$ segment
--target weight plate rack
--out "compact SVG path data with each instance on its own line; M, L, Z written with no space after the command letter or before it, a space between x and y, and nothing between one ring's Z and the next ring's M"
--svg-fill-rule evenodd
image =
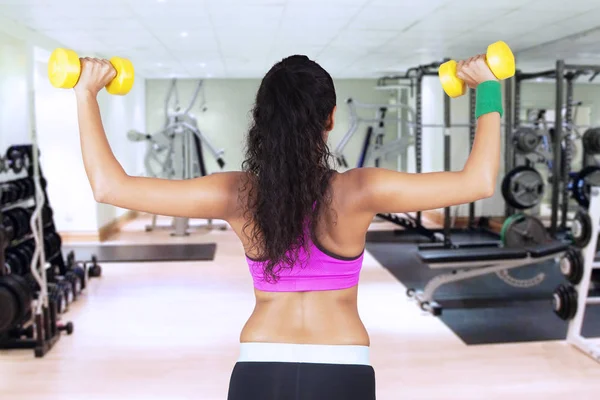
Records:
M600 305L600 297L592 289L600 285L600 253L598 253L598 237L600 230L600 186L592 186L589 192L590 200L589 215L580 217L581 221L589 221L584 223L589 232L585 234L586 240L577 244L585 244L582 249L574 246L561 258L560 267L561 272L568 282L557 287L552 298L553 310L556 315L563 320L568 321L568 327L566 341L600 363L600 346L590 338L582 336L582 328L586 311L586 306ZM581 237L585 235L581 234L577 235Z
M37 161L33 156L33 145L16 145L9 148L4 156L0 157L0 181L3 174L9 171L22 177L9 181L0 182L0 349L33 349L35 357L43 357L60 338L62 332L72 334L74 330L73 322L64 322L61 316L68 311L70 303L77 300L87 285L88 275L88 264L77 262L71 253L65 258L62 251L62 240L55 227L52 208L47 197L47 182ZM36 219L35 232L31 228L32 216L40 214L40 218ZM45 263L42 269L39 255L43 251ZM96 272L93 276L99 276L97 269L101 267L95 264ZM36 237L41 245L36 249Z

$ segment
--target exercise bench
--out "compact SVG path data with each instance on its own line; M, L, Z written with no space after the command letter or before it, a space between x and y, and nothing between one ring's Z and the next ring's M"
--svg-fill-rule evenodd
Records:
M442 286L449 283L468 279L492 273L497 273L508 270L542 262L561 256L568 248L568 244L560 241L553 241L523 248L497 247L463 248L451 249L440 249L420 251L418 254L421 261L433 269L450 269L451 272L441 274L429 280L422 291L407 289L407 295L417 301L422 309L435 315L441 315L442 307L434 301L434 293Z

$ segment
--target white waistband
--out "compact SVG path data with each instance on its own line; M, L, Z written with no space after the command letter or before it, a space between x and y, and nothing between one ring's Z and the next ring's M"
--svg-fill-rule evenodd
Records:
M302 363L339 364L370 365L368 346L343 345L323 345L301 344L269 343L241 343L240 351L239 362L279 362Z

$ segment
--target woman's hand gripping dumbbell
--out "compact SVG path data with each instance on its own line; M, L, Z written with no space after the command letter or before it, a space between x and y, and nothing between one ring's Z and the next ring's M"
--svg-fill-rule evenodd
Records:
M109 60L90 58L80 58L75 51L59 48L51 54L48 64L48 76L51 83L54 87L61 88L73 88L77 91L83 89L98 92L105 86L108 93L116 95L126 95L131 89L134 82L134 70L133 65L130 60L118 57L113 57Z
M464 65L474 61L486 64L488 68L479 68L479 71L486 70L490 70L490 76L488 80L503 80L514 76L515 72L515 60L512 51L505 42L499 41L488 46L487 53L468 59L470 60L456 62L455 60L447 61L440 66L438 74L443 88L447 95L454 98L464 95L467 86L471 87L462 75L468 74L464 71L460 72ZM478 79L472 79L473 82L482 82Z

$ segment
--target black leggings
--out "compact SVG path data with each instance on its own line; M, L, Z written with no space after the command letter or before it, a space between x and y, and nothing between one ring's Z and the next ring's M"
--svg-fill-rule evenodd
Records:
M375 400L375 375L372 366L362 365L301 363L277 362L237 362L233 370L229 388L228 400Z

